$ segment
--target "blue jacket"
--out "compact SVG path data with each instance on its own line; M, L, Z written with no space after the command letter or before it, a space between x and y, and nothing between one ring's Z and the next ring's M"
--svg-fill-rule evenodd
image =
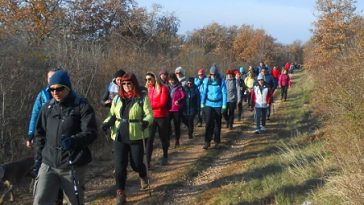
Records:
M34 103L32 111L31 118L29 123L28 136L29 140L31 140L33 139L37 121L40 111L43 105L49 101L52 97L49 92L48 87L43 89L42 89L38 94Z
M183 114L186 116L192 116L198 113L200 106L200 94L198 89L194 84L192 88L189 88L187 85L183 87L186 95L185 106L183 110Z
M214 79L205 78L203 82L204 91L203 92L201 100L201 107L207 106L215 108L226 108L227 99L227 95L226 86L224 79L219 80L222 81L219 83Z

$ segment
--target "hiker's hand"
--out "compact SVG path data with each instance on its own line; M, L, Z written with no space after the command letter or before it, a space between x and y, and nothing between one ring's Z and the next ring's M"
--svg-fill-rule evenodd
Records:
M28 136L28 137L25 143L25 144L28 148L32 148L33 144L34 140L33 142L34 136L35 135L31 134L29 135Z
M76 143L76 139L70 136L63 136L61 139L61 141L62 149L66 151L70 151L71 150L75 147Z
M149 124L149 122L144 120L143 120L141 125L143 130L147 128Z
M109 127L110 128L111 127L109 123L103 123L101 127L101 128L105 134L106 135L107 135Z

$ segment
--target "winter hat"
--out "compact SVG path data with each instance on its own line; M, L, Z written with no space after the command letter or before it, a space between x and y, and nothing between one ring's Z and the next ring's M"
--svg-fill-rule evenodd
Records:
M125 71L121 69L119 69L119 70L115 72L113 77L115 78L120 77L122 77L125 73Z
M259 74L257 78L258 82L260 80L264 80L263 75Z
M240 67L239 70L240 73L243 73L245 71L244 67Z
M217 69L216 65L212 65L210 69L210 74L217 74Z
M67 87L70 91L72 89L71 82L69 76L67 72L62 70L59 70L55 72L50 79L49 86L50 87L54 85L59 85Z
M0 165L0 181L4 176L5 171L3 167L3 166Z
M187 82L189 82L193 83L194 82L194 78L193 77L189 77L187 80Z
M204 75L205 72L204 69L199 69L198 71L198 75Z
M159 73L159 75L163 74L168 75L168 72L166 68L164 67L162 67Z
M183 73L181 74L185 75L185 69L182 67L180 66L175 69L175 73Z

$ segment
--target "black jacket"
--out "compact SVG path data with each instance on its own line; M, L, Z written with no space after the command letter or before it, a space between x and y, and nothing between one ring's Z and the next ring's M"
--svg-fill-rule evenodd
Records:
M73 160L75 165L78 166L85 165L91 161L91 154L88 147L97 137L97 127L95 115L93 108L88 104L87 100L79 97L73 91L61 102L56 102L54 99L44 105L39 116L36 128L36 159L40 160L44 163L52 167L59 168L67 168L69 159ZM64 136L70 136L75 138L75 146L71 152L64 151L61 147L61 138Z

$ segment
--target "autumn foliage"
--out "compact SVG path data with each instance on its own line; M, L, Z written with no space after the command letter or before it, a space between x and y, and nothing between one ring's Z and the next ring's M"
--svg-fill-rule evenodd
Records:
M346 0L337 1L317 0L318 20L315 22L314 35L311 41L305 47L305 66L312 75L315 80L315 105L316 111L326 125L326 137L328 141L335 160L335 164L339 174L329 178L327 189L321 196L320 194L318 201L328 204L361 204L364 200L362 193L364 192L364 165L363 160L364 146L363 129L364 119L364 82L363 66L364 62L364 43L363 38L364 32L364 19L355 13L354 1Z

